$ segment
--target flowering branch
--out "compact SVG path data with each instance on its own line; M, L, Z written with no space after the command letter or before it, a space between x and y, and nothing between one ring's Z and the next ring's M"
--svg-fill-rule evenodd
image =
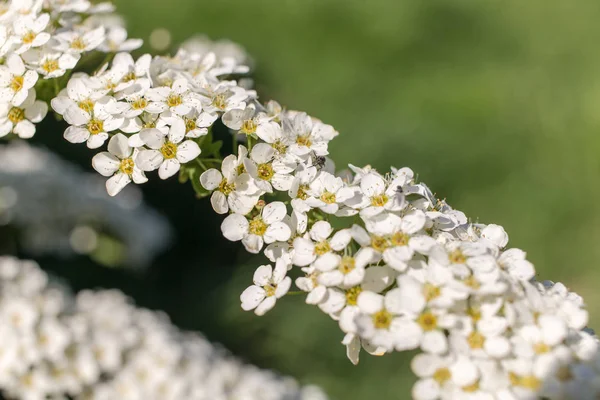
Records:
M241 52L216 53L215 48L192 41L182 46L173 57L142 56L136 61L126 52L116 54L111 64L92 75L75 73L52 103L52 107L69 125L64 135L68 141L99 149L108 139L107 151L96 154L91 162L97 171L108 178L107 193L115 196L127 183L145 183L146 173L157 170L162 180L179 173L180 181L190 181L199 197L209 196L215 212L226 215L220 230L230 241L241 241L248 253L263 253L272 264L258 266L252 284L241 295L242 308L263 316L289 291L294 275L297 288L307 293L306 302L315 305L339 323L350 360L357 364L360 348L377 355L397 351L420 349L410 366L419 379L411 392L416 399L457 398L578 398L600 390L594 382L598 374L597 338L584 329L588 318L582 299L559 284L534 282L535 270L521 249L507 249L508 237L502 226L471 223L466 216L432 194L426 185L417 181L410 168L393 169L383 175L370 167L352 167L336 174L334 163L328 156L328 143L339 134L333 127L301 112L285 110L273 100L263 105L241 76L250 71ZM234 152L228 155L214 133L218 120L233 133Z

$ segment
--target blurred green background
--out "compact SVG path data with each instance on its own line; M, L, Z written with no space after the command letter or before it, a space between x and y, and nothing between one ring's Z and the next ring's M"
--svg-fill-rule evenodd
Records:
M256 60L256 83L263 100L273 98L293 109L303 110L335 126L342 133L332 145L332 155L340 167L347 163L370 164L380 168L411 166L431 188L474 220L502 224L510 234L512 245L526 250L538 269L538 278L560 280L585 297L592 314L592 326L600 320L600 293L595 286L600 280L596 260L600 259L600 214L595 203L600 197L600 2L589 0L562 1L370 0L171 0L167 1L117 0L119 11L125 15L132 36L147 39L154 28L167 28L177 43L198 32L214 38L228 38L243 45ZM225 242L219 235L219 218L211 214L206 200L196 202L189 187L160 182L145 186L146 199L172 218L179 236L175 246L142 275L91 266L72 269L53 267L79 286L119 286L144 305L166 310L180 327L198 329L258 365L276 369L325 388L333 399L407 399L411 380L407 357L396 355L377 358L364 356L356 368L346 360L338 325L314 307L304 305L301 297L288 298L262 319L239 309L238 295L250 282L257 259L252 260L237 246ZM74 149L57 140L48 144L58 151L75 157ZM79 146L76 157L88 166L91 155Z

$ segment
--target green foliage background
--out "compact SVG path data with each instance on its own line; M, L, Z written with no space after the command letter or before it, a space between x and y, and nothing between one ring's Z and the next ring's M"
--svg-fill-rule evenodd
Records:
M332 154L338 165L370 163L381 169L410 165L431 188L474 219L502 224L511 235L511 244L527 250L542 279L560 280L585 297L592 313L592 326L600 320L597 261L600 257L600 214L596 203L600 193L600 7L598 1L508 0L498 1L454 0L208 0L117 0L118 9L125 15L132 36L146 38L155 27L170 29L176 43L196 33L206 33L212 38L228 38L244 45L257 62L256 81L263 100L273 98L293 109L303 110L335 126L342 134L332 145ZM200 304L193 295L169 310L174 320L184 326L199 328L258 365L275 368L306 381L322 385L334 399L407 399L410 383L409 358L400 356L365 357L356 368L346 361L338 326L314 307L305 306L299 296L286 299L269 315L260 319L239 309L238 295L247 285L257 262L238 252L236 272L215 284L203 274L203 263L196 264L198 286L209 293ZM168 255L177 263L177 252Z

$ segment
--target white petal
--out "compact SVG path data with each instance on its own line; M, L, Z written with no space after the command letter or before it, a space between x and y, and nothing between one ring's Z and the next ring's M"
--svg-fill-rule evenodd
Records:
M361 180L360 187L365 194L370 197L379 194L384 193L385 189L385 182L382 177L377 174L373 173L367 173Z
M349 244L352 240L352 236L349 229L344 229L335 233L329 242L330 245L333 250L338 251L344 250Z
M248 252L254 254L258 254L261 250L264 244L263 237L258 235L253 234L249 234L242 239L242 243Z
M252 148L251 155L251 159L257 163L261 164L269 162L273 157L276 151L269 145L265 143L259 143Z
M263 288L253 285L244 290L240 297L242 304L242 308L246 311L251 310L255 308L264 300L265 296L265 292Z
M221 230L224 237L231 241L237 241L241 240L245 236L248 231L249 224L247 219L242 215L236 214L232 214L226 217L221 226Z
M119 169L120 161L116 157L111 154L107 152L103 152L95 155L92 159L92 165L95 170L104 176L111 176Z
M276 241L284 242L290 239L291 235L291 229L286 223L282 222L276 222L270 225L269 225L264 235L264 240L266 244L272 243Z
M285 277L277 286L275 293L275 298L280 298L284 296L289 290L292 282L290 277Z
M416 211L403 217L401 223L401 227L402 231L410 235L415 233L421 230L425 225L427 219L425 214L421 211Z
M310 237L316 242L321 242L325 240L330 236L333 231L333 229L330 224L326 221L317 221L310 230Z
M216 189L223 180L223 175L216 169L212 168L202 173L200 177L200 182L204 188L211 191Z
M285 218L287 211L285 204L279 201L277 201L268 204L264 207L262 213L262 217L265 223L270 224L281 221Z
M169 178L176 174L180 169L181 164L178 160L174 159L168 159L163 161L159 168L159 177L164 180Z
M132 152L132 148L128 144L128 138L122 134L118 133L109 140L108 147L109 152L121 159L128 158Z
M262 265L257 268L254 274L253 279L254 284L258 286L265 286L270 282L273 275L273 269L271 265L267 264L268 265Z
M107 192L110 196L114 196L118 194L125 186L131 182L131 178L126 174L122 173L118 173L113 176L107 180L106 185Z
M182 142L178 147L176 156L178 161L182 163L186 163L194 159L199 156L201 152L200 148L196 142L189 140Z
M440 388L436 381L430 378L427 379L419 380L414 385L412 389L412 395L414 400L434 400L439 398L440 392Z
M144 171L151 171L155 170L160 166L164 159L161 153L157 150L141 150L134 161L137 166Z
M143 142L152 149L160 149L165 142L165 136L161 130L154 128L149 129L144 129L138 134Z
M359 294L357 301L357 305L362 312L368 314L373 314L379 311L383 308L384 301L384 297L378 294L368 291L364 291Z
M78 127L73 126L69 126L64 133L64 138L68 141L72 143L82 143L88 140L90 135L88 130Z
M442 332L438 330L433 330L435 331L425 332L421 343L421 347L423 351L432 353L437 354L442 354L446 352L448 348L448 343L446 337Z
M210 201L212 206L216 213L221 214L226 214L229 210L227 198L223 193L219 191L216 191L212 193Z
M276 303L276 298L275 296L271 296L266 298L258 305L258 306L255 310L255 314L259 316L263 315L274 307Z

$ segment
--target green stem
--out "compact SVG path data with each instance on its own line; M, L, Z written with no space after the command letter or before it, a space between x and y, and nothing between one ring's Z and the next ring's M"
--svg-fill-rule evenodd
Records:
M252 149L253 145L252 141L252 137L251 136L247 136L247 139L248 151L249 153Z
M306 294L306 292L302 291L290 291L285 295L299 295Z
M239 133L235 132L233 134L233 154L238 155L238 134Z

